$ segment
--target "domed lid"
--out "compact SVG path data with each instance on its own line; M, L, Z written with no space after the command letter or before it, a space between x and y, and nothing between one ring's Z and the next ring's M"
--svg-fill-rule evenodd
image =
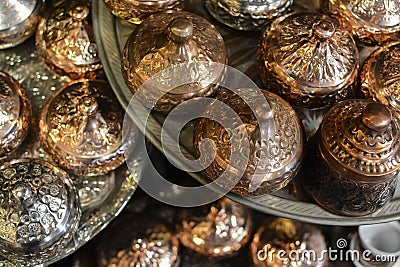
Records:
M9 29L21 23L27 19L34 11L39 1L37 0L6 0L2 2L2 7L0 10L0 31L4 30Z
M288 14L274 21L270 29L267 33L268 44L266 47L271 52L275 62L274 69L282 79L288 80L289 83L300 85L307 88L330 88L345 84L357 73L359 61L356 44L351 35L340 26L337 21L327 16L321 14L305 12Z
M21 144L27 133L29 121L31 113L29 100L25 92L16 80L6 73L0 71L0 157L14 149Z
M273 266L293 266L316 267L321 267L328 263L327 257L321 257L327 249L327 245L324 237L320 230L316 226L309 224L282 218L276 218L264 223L256 233L250 246L251 254L253 262L256 266L262 267ZM278 255L278 253L274 255L271 251L283 251L286 253ZM292 256L294 250L299 257L297 258ZM315 255L306 252L313 251Z
M204 256L211 257L222 257L232 255L244 247L250 238L252 230L253 224L250 210L245 207L226 198L223 198L212 204L193 209L182 210L179 214L179 221L176 226L181 243L185 246Z
M163 225L159 223L151 217L147 217L140 214L126 216L111 225L111 231L104 235L98 248L99 255L98 266L156 266L175 267L179 265L178 251L179 247L178 239Z
M123 154L125 145L127 145L122 143L122 125L124 116L124 112L114 95L108 83L100 80L81 80L67 85L54 94L43 107L40 120L40 136L41 140L54 159L62 166L78 174L93 175L103 173L114 169L124 162Z
M363 21L364 24L367 24L376 28L384 28L400 27L400 1L398 0L385 1L379 0L371 0L367 1L361 0L342 0L344 4L350 12L358 18Z
M400 168L400 144L399 133L400 123L398 117L386 106L377 102L370 102L366 100L347 100L339 103L332 107L325 116L320 127L320 136L319 145L322 155L332 164L338 163L341 169L349 171L355 175L370 177L375 179L378 177L386 178L385 175L391 174Z
M400 71L399 67L400 61L400 43L393 43L391 44L380 48L371 54L369 58L365 62L361 74L362 90L367 96L386 105L390 105L400 111Z
M216 99L226 104L233 109L235 113L239 115L247 131L249 138L249 158L242 157L248 166L239 184L235 186L237 193L262 193L275 191L286 185L291 173L295 173L302 159L303 143L304 136L301 124L294 110L288 103L278 96L265 90L262 91L267 102L271 106L272 113L264 106L258 106L257 102L251 103L254 108L264 112L260 117L264 122L265 128L261 129L254 112L240 96L228 90L221 89L217 92ZM242 131L243 125L232 125L232 118L221 113L222 121L233 128L227 129L209 118L214 114L220 114L221 112L217 105L210 104L206 111L205 118L200 119L194 130L195 152L200 156L199 148L202 140L209 138L215 143L214 149L216 153L214 162L216 169L224 169L231 164L230 169L240 169L244 162L230 162L231 154L236 153L243 150L244 136L239 140L234 140L236 145L232 144L233 133ZM242 94L248 94L249 99L257 99L257 94L252 95L249 89L237 89ZM267 139L261 139L261 130L267 135ZM211 178L215 181L215 171L211 171ZM206 173L210 169L206 167Z
M129 73L125 73L125 77L135 76L130 85L135 90L152 76L158 72L169 67L176 64L190 62L214 62L225 64L226 60L226 48L222 37L213 25L206 20L196 15L186 12L172 11L157 14L150 17L137 28L130 36L126 44L124 53L123 72L132 72L133 74ZM201 82L187 86L181 86L171 91L174 94L187 94L204 88ZM210 70L206 68L198 69L200 65L194 64L193 69L187 70L199 76L199 80L203 77L208 77ZM174 75L182 75L182 73L178 74L171 73L170 77L174 77Z
M0 245L2 252L8 252L7 257L14 256L25 258L34 254L39 258L40 254L68 236L70 237L76 230L78 226L80 215L79 199L77 191L67 173L57 167L43 161L32 159L24 159L10 162L4 165L0 168L0 185L1 189L0 214Z
M90 10L91 1L85 1L81 0L75 1L64 1L57 2L46 18L42 18L39 24L36 37L36 46L39 54L47 65L56 73L60 75L67 75L74 79L84 77L86 73L94 71L102 67L100 61L98 54L97 47L94 40L93 28L91 24Z

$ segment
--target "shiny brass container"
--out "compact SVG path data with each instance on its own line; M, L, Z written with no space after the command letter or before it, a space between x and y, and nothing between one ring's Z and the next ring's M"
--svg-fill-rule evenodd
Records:
M204 256L212 258L230 257L236 255L240 249L244 247L250 239L252 231L253 223L250 210L245 207L226 198L223 198L212 204L197 208L188 209L179 213L178 220L176 228L182 245Z
M197 123L194 130L194 149L197 157L201 157L200 148L201 144L205 139L209 139L215 143L206 149L207 157L215 155L210 165L205 168L204 173L209 179L215 181L225 172L229 174L226 181L217 182L219 186L228 190L232 189L230 178L237 176L237 170L241 170L241 166L246 166L243 175L231 191L235 193L246 195L255 195L272 193L286 186L297 173L301 165L303 157L304 133L301 123L292 107L280 97L270 92L262 90L265 99L270 106L271 112L266 111L266 107L253 102L254 109L265 110L261 116L265 121L265 127L270 128L266 138L262 139L261 131L266 131L266 129L261 129L252 109L247 105L241 97L229 90L221 89L216 96L216 101L208 106L204 114L204 118L200 119ZM223 128L222 125L210 119L212 115L221 113L218 107L218 100L231 107L244 123L233 126L232 119L226 114L220 114L223 120L230 124L233 128ZM232 138L228 132L236 132L243 128L247 131L249 142L249 158L241 157L236 161L231 161L230 156L235 153L242 153L243 145L246 137L242 136L237 140ZM255 102L259 96L251 94L249 89L238 89L239 93L245 94Z
M139 97L145 105L157 111L167 113L182 102L190 99L212 95L218 88L213 82L217 82L223 74L224 69L215 70L208 64L214 62L222 64L226 64L226 48L222 37L213 25L199 16L186 12L164 12L150 17L129 36L124 49L122 63L122 73L127 86L135 93L141 88L141 93ZM183 80L182 84L172 88L168 91L164 89L177 80ZM197 77L196 82L189 83L183 78L190 74L190 76ZM153 79L154 75L165 70L160 79ZM216 76L209 82L202 81L211 76ZM174 69L178 64L183 67ZM147 86L141 86L146 82ZM157 96L161 91L161 97Z
M250 246L252 261L254 267L319 267L328 266L328 257L324 257L323 253L327 251L327 245L324 237L320 230L315 226L310 224L304 223L283 218L277 218L268 221L262 226L258 230L254 236ZM306 253L312 251L313 253L308 254ZM279 257L277 252L280 252Z
M179 267L179 261L178 253L179 247L179 242L176 236L172 233L162 224L158 223L153 218L144 216L140 214L126 216L110 226L111 231L105 234L101 240L97 249L99 257L98 260L98 266L103 267L111 266L118 267L134 266L157 267L161 266L170 267Z
M35 159L24 159L8 162L0 168L1 203L0 208L0 254L18 266L35 266L65 252L64 249L77 230L81 214L78 193L67 173L54 165Z
M35 32L42 10L44 0L5 0L1 2L0 15L0 49L10 48L20 44L27 40Z
M0 157L6 156L19 147L27 135L32 112L30 102L25 92L25 91L15 79L6 73L0 71Z
M280 16L288 11L294 1L290 0L262 0L258 1L240 0L205 0L205 6L208 12L217 20L231 27L241 30L257 30L265 28L271 21L273 19Z
M400 34L400 2L397 0L384 1L374 0L367 1L363 0L329 0L327 3L327 12L338 20L340 24L355 36L360 41L370 45L381 45L387 42L399 40Z
M67 76L73 79L86 78L94 78L96 70L102 68L94 38L90 13L91 5L91 1L78 0L76 1L69 1L63 0L56 3L45 18L41 18L36 34L36 47L39 55L47 66L56 74L62 76Z
M309 155L314 167L310 171L308 176L303 183L305 187L318 204L330 211L341 215L354 216L362 216L370 214L379 210L390 201L394 194L397 182L397 176L400 166L400 141L399 137L400 123L398 116L393 109L377 102L370 102L366 100L345 100L332 107L324 117L317 135L317 139Z
M351 35L339 25L337 21L327 16L321 14L305 12L287 14L275 20L265 32L259 43L257 54L258 66L262 81L267 88L281 96L294 106L315 109L327 107L353 95L357 79L359 64L359 57L356 44Z
M40 140L44 147L50 155L61 167L72 172L77 175L93 176L103 174L113 170L120 166L125 161L124 154L127 147L134 144L136 140L122 141L122 125L124 116L124 112L114 95L108 83L100 80L82 80L68 84L60 89L47 101L42 110L39 123L40 129ZM137 131L132 123L132 131Z
M144 19L153 14L169 10L174 10L181 11L184 5L184 0L128 0L127 0L104 0L105 3L110 9L114 15L132 24L140 24Z
M381 102L382 104L389 105L396 109L398 111L400 111L400 86L399 72L400 56L400 43L396 42L397 43L392 43L382 47L373 52L365 62L360 75L361 81L362 91L368 99Z

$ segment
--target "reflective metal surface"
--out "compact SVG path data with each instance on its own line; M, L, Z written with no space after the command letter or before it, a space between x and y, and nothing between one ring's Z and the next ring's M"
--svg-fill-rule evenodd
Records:
M243 176L232 190L232 192L245 195L255 195L272 193L286 186L296 175L302 163L304 139L302 126L294 110L288 103L278 96L267 91L263 91L265 97L271 108L273 116L272 121L266 121L266 127L270 127L268 140L261 140L260 128L255 117L250 108L239 96L228 90L219 90L216 95L216 99L226 104L234 110L242 120L249 136L250 148L250 156L242 166L247 166ZM218 179L224 171L231 172L234 177L235 166L240 166L238 162L233 163L232 169L225 170L233 153L239 153L235 150L241 149L241 145L232 145L229 136L228 130L209 118L219 110L216 105L210 104L207 108L202 119L196 124L193 135L194 149L196 156L200 157L200 143L205 139L210 139L216 145L206 149L210 156L216 151L215 159L204 171L207 177L212 180ZM266 150L275 152L266 154L267 162L261 161L261 153ZM244 125L235 125L229 130L233 132L239 129ZM233 119L222 113L222 118L227 122ZM243 94L249 94L249 89L237 89ZM235 140L234 144L243 144L243 140ZM229 185L219 184L221 186L229 190ZM262 118L268 118L269 113L265 112ZM249 99L255 99L256 96L248 95ZM256 169L261 172L256 174Z
M380 48L373 52L364 64L360 75L362 90L365 95L368 99L381 102L383 104L392 106L398 111L400 111L400 86L399 88L400 80L400 74L398 66L400 62L400 43L395 42Z
M133 157L135 171L130 174L125 167L121 167L109 174L100 177L97 181L93 181L93 177L87 177L81 176L72 178L77 181L76 185L80 195L82 208L82 216L79 222L79 227L73 238L63 249L63 253L45 258L44 266L57 261L71 254L90 240L110 223L120 212L136 189L137 185L137 181L140 177L145 164L143 160L144 149L138 146ZM6 50L0 50L0 70L5 71L17 79L21 86L25 88L32 105L33 123L30 128L27 136L25 140L17 150L9 155L2 163L15 159L24 158L38 158L48 162L52 160L40 144L39 139L38 117L41 109L47 99L59 88L65 83L58 77L47 69L35 50L34 40L30 39L23 45ZM88 197L88 190L90 193Z
M57 2L45 17L40 20L36 34L36 45L38 53L46 65L56 74L62 76L68 76L73 79L96 77L95 71L102 67L97 50L97 46L94 40L90 11L91 7L91 1L82 1L84 0L70 1L62 0Z
M324 108L353 95L359 66L359 59L358 50L355 42L349 33L340 26L337 21L327 16L315 13L303 12L289 14L279 18L273 22L270 28L266 30L260 42L257 53L257 59L262 80L266 87L280 95L293 105L308 108Z
M32 113L30 102L25 91L15 79L8 74L0 71L0 157L6 156L19 147L27 135Z
M253 224L250 211L245 207L226 198L223 198L215 203L202 207L185 210L178 214L178 222L176 226L181 243L186 247L206 257L225 257L235 255L238 251L244 247L250 238Z
M188 67L188 72L194 72L200 81L202 77L208 77L213 70L207 65L207 62L215 62L223 64L226 62L226 48L222 37L213 25L206 20L196 15L186 12L169 12L155 15L149 18L130 35L125 46L122 59L122 73L126 83L133 92L137 92L141 85L151 77L162 70L177 64L186 63L190 62L196 64L192 67ZM156 103L154 109L163 112L168 112L183 101L197 97L209 96L217 90L216 86L212 84L203 84L200 82L179 86L170 91L165 93L159 100L157 96L157 92L163 92L163 86L155 86L143 88L143 103ZM162 82L167 85L171 83L173 79L169 78L165 78ZM212 73L218 78L223 74L221 69L217 74Z
M65 248L76 232L81 214L78 193L72 181L67 173L54 165L38 160L22 159L3 165L0 169L1 204L0 209L0 253L9 260L24 265L40 264L46 261L48 257L55 257L63 254Z
M183 9L184 1L182 0L104 0L105 4L109 7L114 15L129 23L136 24L140 24L144 19L153 14L169 10L175 10L179 11Z
M338 215L327 211L314 203L294 198L289 188L286 187L274 193L257 196L245 196L234 194L228 194L228 197L238 202L261 212L278 216L283 216L318 224L341 225L356 225L392 221L400 218L400 188L396 190L395 196L381 211L367 216L352 217ZM115 18L102 1L94 1L93 9L95 36L110 36L105 39L99 38L99 50L106 74L122 106L126 108L132 96L132 92L126 85L121 72L121 66L122 52L127 39L133 29L125 25ZM243 32L239 34L236 30L214 23L223 36L228 52L230 65L245 73L261 86L255 62L256 49L259 36L256 32ZM146 136L158 149L162 150L161 139L161 128L165 117L156 112L150 115L146 132ZM311 136L318 128L325 110L317 110L301 109L300 115L306 130L307 136ZM189 124L181 133L182 137L180 147L183 154L195 159L193 147L193 124ZM320 2L312 0L295 0L293 6L294 11L304 11L309 10L315 12L319 10ZM203 9L203 5L196 0L187 0L187 10L202 16L211 21L214 19ZM373 48L363 46L360 52L361 62L370 54ZM204 184L209 183L209 179L197 173L189 173L197 180ZM180 162L175 158L169 158L175 163ZM141 120L136 123L143 123Z
M341 23L341 25L354 35L360 41L370 45L381 45L384 43L391 41L395 41L399 39L400 25L400 2L397 0L385 1L373 0L369 1L361 0L330 0L327 3L327 11Z
M45 0L5 0L1 2L0 17L0 49L12 47L17 45L25 41L34 33L40 17L44 1Z
M179 263L178 253L179 245L178 238L163 225L152 219L139 214L135 214L126 217L110 226L111 233L103 237L97 250L99 254L98 265L102 267L110 266L121 267L130 266L153 267L178 267Z
M56 91L43 107L39 123L40 135L40 139L46 149L53 159L62 167L78 175L82 175L91 176L103 174L113 170L120 166L125 161L124 153L127 148L134 145L136 140L132 139L125 142L122 141L122 126L124 114L123 110L114 96L108 83L100 80L81 80L67 85ZM137 131L134 125L131 125L132 131Z
M322 252L327 250L327 245L324 237L321 232L316 226L300 222L282 218L277 218L266 222L265 226L260 227L254 236L250 247L251 255L254 267L320 267L327 266L328 261L327 257L321 259ZM313 253L307 254L303 252L310 251L315 252L316 258L313 258ZM285 254L281 253L278 257L278 251L284 251ZM294 255L298 255L298 262Z
M261 0L257 1L241 0L205 0L204 3L207 10L215 19L231 27L242 30L256 30L266 28L271 21L271 20L289 11L290 8L293 2L292 0Z
M390 201L395 192L397 175L400 167L400 143L399 139L400 123L399 119L391 109L377 102L369 102L365 100L347 100L339 103L329 110L325 116L318 133L318 138L315 150L309 154L318 155L313 161L315 165L308 178L304 182L314 198L320 205L333 212L345 215L356 216L368 215L379 210Z

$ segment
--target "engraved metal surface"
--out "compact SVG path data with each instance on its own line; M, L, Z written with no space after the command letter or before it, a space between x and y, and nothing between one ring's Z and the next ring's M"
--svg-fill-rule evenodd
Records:
M380 179L386 179L387 175L393 176L400 167L400 142L399 138L400 122L397 116L387 108L381 104L377 103L370 103L365 100L348 100L340 102L336 105L326 114L320 127L320 148L325 158L332 158L346 169L357 174L370 177L376 181Z
M274 21L270 28L266 30L259 44L257 58L260 74L264 85L283 97L295 106L311 108L323 108L331 105L354 94L354 89L359 67L359 58L357 46L351 35L340 26L337 21L327 16L315 13L301 12L286 15Z
M127 85L133 92L137 92L141 85L155 74L162 70L177 64L189 62L199 62L200 66L194 64L188 71L191 75L195 75L199 80L206 79L201 77L208 77L214 75L218 78L222 75L222 71L219 71L220 74L213 74L211 69L206 62L215 62L223 64L226 62L226 48L222 37L212 24L200 17L186 12L172 12L168 13L160 13L149 18L130 35L124 48L122 60L122 73ZM181 102L197 97L208 96L214 93L217 88L214 85L197 83L180 86L168 92L160 100L156 96L158 91L163 91L162 86L146 87L142 95L147 98L142 100L145 103L157 103L154 108L156 111L168 112ZM161 83L167 86L173 79L164 78ZM171 72L170 77L175 75Z
M8 74L0 71L0 156L2 157L6 156L19 147L27 135L32 112L30 102L24 90L17 81Z
M40 118L39 126L40 132L40 139L47 151L58 164L64 168L78 175L92 176L106 173L115 169L121 165L125 160L124 153L128 146L134 145L136 140L133 139L126 142L122 142L122 126L124 113L107 82L100 80L82 80L68 84L56 91L44 106ZM132 131L137 131L135 126L131 126Z
M216 257L218 258L232 256L236 255L239 250L243 248L250 239L253 225L251 213L247 208L228 199L223 198L213 204L180 212L176 228L182 245L206 257Z
M38 53L46 64L52 71L61 76L68 76L74 79L86 77L87 78L95 76L94 72L102 67L97 50L97 46L94 40L90 11L91 5L91 1L66 1L62 0L55 4L46 16L40 20L36 34L36 45Z
M213 148L218 156L214 160L204 171L206 176L212 180L216 180L225 171L232 153L240 153L241 146L231 145L231 143L243 144L243 140L236 140L232 142L229 131L234 132L244 126L246 129L250 140L250 156L242 166L247 166L243 176L231 191L233 192L245 195L255 195L271 193L285 187L296 175L300 167L303 155L304 136L302 127L293 108L285 101L276 95L267 91L263 91L264 96L270 105L273 115L273 119L275 123L275 134L269 136L269 140L260 140L260 129L256 118L249 107L239 96L227 90L219 90L216 95L216 99L226 104L234 110L240 117L245 125L232 125L232 129L224 129L222 125L208 118L217 112L215 105L210 104L205 112L205 117L199 120L195 127L193 135L195 156L200 157L200 143L205 139L209 139L213 141L215 146L207 150L212 156ZM260 155L264 150L268 150L266 157L272 164L260 161ZM226 171L231 171L234 177L235 166L241 166L236 162L233 163L233 170L227 169ZM224 114L221 114L226 122L231 121L230 117ZM246 89L238 89L238 93L241 92L244 94L250 92ZM260 172L256 178L255 176L256 167ZM222 187L230 187L221 183ZM249 99L255 98L250 95ZM266 143L270 147L265 147Z
M323 235L320 230L316 226L287 219L281 218L277 218L268 221L261 227L256 232L250 245L251 256L254 267L275 267L279 266L286 267L296 267L300 266L309 267L319 267L328 266L326 258L322 259L318 257L314 260L311 255L305 255L303 251L312 251L319 255L327 249L327 244ZM289 254L294 251L303 256L298 261L289 258ZM271 253L271 251L280 251L282 250L286 252L281 258ZM266 251L260 254L259 251Z
M385 181L372 182L358 181L352 177L335 170L320 157L318 157L318 162L313 173L309 173L314 177L319 177L316 179L311 179L304 184L305 188L320 205L330 211L347 216L361 216L370 214L378 211L388 204L395 192L397 184L397 177L395 176Z
M45 0L4 0L1 7L0 12L0 49L12 47L17 45L25 41L34 33L39 20L39 18L44 1Z
M343 27L345 28L361 41L367 44L374 45L378 44L381 45L386 42L398 40L400 28L400 2L397 0L385 1L373 0L369 1L359 0L330 0L327 4L327 11L334 17L338 19Z
M206 9L212 16L220 22L237 29L244 30L257 30L265 28L271 21L273 19L289 11L294 0L260 0L256 1L242 0L205 0L204 3Z
M114 230L103 237L97 250L99 255L98 265L102 267L111 266L160 266L177 267L179 264L178 252L179 246L178 238L163 225L140 214L128 216L114 224L106 231Z
M294 199L285 188L275 193L261 196L240 196L233 194L226 195L231 199L261 212L278 216L283 216L318 224L341 225L356 225L392 221L400 218L400 188L397 189L393 199L380 211L369 216L355 217L339 216L327 211L313 203ZM124 25L114 17L102 1L94 1L93 6L93 12L95 37L100 36L99 51L106 74L121 104L125 108L128 104L132 96L132 92L126 85L121 72L121 61L123 48L132 28ZM260 78L257 73L255 54L259 35L255 32L239 32L223 26L214 21L217 28L222 33L228 52L229 64L246 74L261 86ZM165 117L155 113L149 117L146 133L147 138L161 151L161 127ZM301 115L308 136L318 128L321 117L324 113L321 109L316 111L305 109ZM192 145L193 125L182 131L181 135L187 137L182 139L181 150L184 155L194 155ZM318 11L322 3L312 0L295 0L293 6L294 11ZM200 15L213 22L212 19L197 0L187 0L186 10ZM361 62L374 49L369 47L364 47L360 50ZM197 173L190 173L195 179L205 184L210 181Z
M104 0L105 4L110 8L113 14L123 20L133 24L140 24L144 19L153 14L169 10L175 10L179 11L182 10L184 1L180 0L132 0Z
M314 162L315 167L309 169L308 178L303 180L304 186L321 206L333 212L347 216L364 216L378 211L388 203L395 193L400 157L400 142L398 137L400 127L399 120L395 113L381 103L364 100L347 100L337 104L325 115L318 133L318 141L310 153L310 162Z
M117 216L126 204L136 189L137 185L137 181L140 177L144 164L142 154L144 152L143 148L138 147L134 156L134 167L136 171L129 173L126 167L122 166L112 173L101 178L95 182L90 178L81 176L73 178L76 182L80 196L84 201L81 203L83 211L78 230L71 241L67 244L62 254L47 258L44 264L45 265L55 262L71 254L86 243L109 224L111 220ZM64 85L65 79L61 79L47 69L36 52L34 40L30 39L23 45L6 50L0 50L0 70L5 71L14 77L25 88L32 105L33 122L29 130L28 135L18 150L14 152L2 162L7 162L12 159L29 158L37 158L46 161L52 161L49 156L41 146L39 140L38 116L46 100L59 88ZM89 190L90 196L87 195Z
M378 101L386 105L390 105L399 111L400 103L400 70L399 66L400 62L400 43L397 42L380 48L373 52L365 62L360 75L362 90L366 97L371 100Z
M0 250L3 256L20 264L27 265L40 264L45 261L47 257L56 257L63 254L63 250L76 232L81 214L78 193L72 181L67 173L54 165L38 160L22 159L3 165L0 170L0 184L1 190L0 221Z

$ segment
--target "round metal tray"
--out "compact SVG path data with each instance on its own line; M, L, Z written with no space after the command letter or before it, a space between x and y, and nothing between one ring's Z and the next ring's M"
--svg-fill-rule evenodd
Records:
M271 195L251 196L244 196L233 194L226 195L231 199L263 213L295 219L318 224L350 226L354 225L369 224L396 220L400 219L400 187L396 191L395 197L384 209L374 214L363 217L344 217L333 214L321 208L314 203L301 200L290 194L290 188L287 187ZM93 13L95 36L104 68L107 76L122 106L126 108L132 98L132 93L126 85L121 72L121 52L129 35L135 29L124 24L112 14L102 1L93 1ZM260 86L258 74L255 64L255 55L258 40L260 36L260 32L244 32L231 29L211 18L204 9L200 0L188 0L186 6L186 10L197 14L211 21L218 29L224 38L228 52L229 64L246 74ZM146 125L146 137L162 152L161 137L161 129L164 119L163 115L152 112ZM322 119L324 111L317 112L305 110L298 110L299 115L305 127L308 137L315 133ZM180 147L183 155L193 155L192 136L193 124L182 131ZM319 7L318 1L312 0L300 0L294 2L294 9L298 11L303 10L317 11ZM360 54L362 61L374 48L360 47ZM210 182L197 173L190 173L194 178L204 184ZM177 159L170 158L176 165L180 165ZM144 124L137 120L134 116L133 121L139 124Z
M121 211L125 206L137 188L137 182L141 175L145 164L143 155L145 152L145 147L139 147L135 152L133 156L133 172L129 173L127 168L124 164L115 171L103 176L95 177L74 177L79 192L82 209L82 215L78 230L61 255L55 257L47 258L43 265L48 265L60 260L74 252L90 240L110 223ZM65 83L69 81L68 79L62 80L50 72L41 61L36 52L33 37L30 40L12 49L0 50L0 70L7 72L20 82L22 86L27 92L32 104L33 114L33 120L27 137L19 149L7 158L0 161L0 163L16 158L39 158L47 161L51 161L46 154L40 145L38 133L38 122L37 118L44 103L51 94ZM0 266L8 266L6 260L0 258ZM145 138L141 134L139 138Z

